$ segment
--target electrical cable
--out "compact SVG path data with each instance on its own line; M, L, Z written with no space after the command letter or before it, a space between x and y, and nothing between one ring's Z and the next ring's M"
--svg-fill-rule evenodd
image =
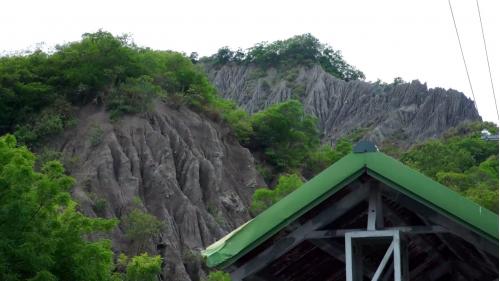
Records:
M481 29L484 47L488 68L491 85L492 89L495 106L497 116L497 120L500 120L500 117L499 113L498 108L495 91L494 89L494 85L492 77L491 69L489 59L485 37L482 19L480 10L478 0L476 0L477 7L479 18Z
M448 0L450 11L452 16L453 22L455 29L459 45L460 50L464 64L468 80L472 95L475 107L476 107L476 110L478 110L475 96L472 85L468 69L463 51L463 50L459 34L455 19L452 7L451 2L452 1Z

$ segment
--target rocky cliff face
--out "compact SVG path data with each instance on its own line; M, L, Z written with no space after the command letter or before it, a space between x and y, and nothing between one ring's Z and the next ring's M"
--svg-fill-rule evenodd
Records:
M94 107L88 107L81 110L78 125L52 144L52 148L63 152L64 158L71 174L78 181L72 195L80 204L82 210L86 215L123 219L134 207L149 212L166 224L160 235L148 243L148 251L162 255L164 259L162 280L199 280L205 277L199 251L249 219L248 207L255 187L265 185L255 169L253 157L248 150L240 146L227 128L185 108L173 109L159 103L153 112L138 116L129 116L112 123L105 111ZM115 250L134 255L131 243L124 234L123 223L111 234Z
M428 89L426 85L417 81L395 85L379 85L362 81L353 81L347 82L338 79L325 72L320 66L300 67L278 71L274 69L264 70L251 66L226 65L218 69L208 68L207 72L211 80L225 98L231 99L251 113L258 111L272 104L294 98L302 100L307 112L317 117L324 140L334 142L340 137L350 134L357 134L379 143L389 139L408 145L430 138L439 136L448 129L466 121L480 120L480 117L472 101L459 92L440 88Z

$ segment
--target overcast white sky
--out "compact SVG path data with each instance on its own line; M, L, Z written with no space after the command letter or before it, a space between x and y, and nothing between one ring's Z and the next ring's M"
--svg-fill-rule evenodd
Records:
M271 41L309 32L334 48L341 50L347 61L362 70L369 80L381 79L388 82L398 75L406 80L418 79L433 87L454 88L471 97L471 93L460 54L447 0L331 0L327 1L215 0L208 1L180 0L176 1L80 0L65 1L51 0L3 0L0 4L0 51L21 50L40 42L51 45L80 39L81 33L97 31L100 27L115 34L130 33L137 44L157 49L170 49L189 53L195 51L202 55L212 54L221 46L248 48L258 42ZM491 87L489 79L475 0L451 0L454 10L480 113L485 120L496 121L496 116ZM500 0L479 0L486 36L495 88L500 93Z

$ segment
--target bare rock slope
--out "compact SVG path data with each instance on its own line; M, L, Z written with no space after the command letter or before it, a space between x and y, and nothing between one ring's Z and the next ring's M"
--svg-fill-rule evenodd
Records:
M416 81L395 85L381 85L360 81L345 82L327 73L318 65L311 67L299 67L279 70L273 69L263 70L254 66L229 64L218 68L208 68L207 72L211 80L225 98L231 99L251 113L258 111L272 104L294 98L302 100L306 111L319 119L319 125L325 141L335 142L339 137L357 132L378 143L388 139L398 140L409 145L433 137L438 137L448 129L466 121L473 121L481 119L472 101L459 92L440 88L428 89L427 85Z
M162 255L164 259L162 280L202 280L205 276L199 251L249 219L248 207L255 187L265 185L255 169L253 157L248 150L240 146L227 128L185 108L173 109L159 103L155 110L142 116L128 116L116 122L111 122L105 110L89 107L80 110L78 127L65 133L64 137L54 143L55 148L63 152L71 174L78 180L73 194L83 212L91 216L123 219L132 209L137 208L154 215L165 224L161 234L147 243L147 250ZM124 227L122 223L111 236L116 251L134 254L133 243L124 235Z

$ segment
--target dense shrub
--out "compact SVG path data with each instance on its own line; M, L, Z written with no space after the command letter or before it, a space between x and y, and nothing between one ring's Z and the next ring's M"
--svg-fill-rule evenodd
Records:
M95 124L95 123L91 125L89 131L89 143L91 147L95 147L99 145L103 141L104 135L104 131L99 124Z
M316 150L311 151L308 155L306 159L303 172L306 177L311 177L317 174L327 168L335 162L339 160L346 155L352 151L352 146L350 142L344 139L340 139L334 148L330 145L326 144L322 146Z
M116 85L124 82L128 77L137 77L143 74L141 71L140 63L138 59L138 48L133 44L128 36L113 36L110 32L100 31L93 33L87 33L82 35L82 40L62 45L56 47L56 52L49 57L49 66L52 66L53 77L46 82L52 85L72 103L81 104L85 104L91 101L99 95L104 96Z
M160 256L150 256L146 253L142 254L134 257L128 262L126 269L126 281L153 281L158 280L157 276L161 273L161 266L162 260Z
M154 216L146 212L142 211L138 209L133 209L126 217L123 221L125 230L125 235L131 242L135 247L136 254L137 253L141 252L148 242L153 238L160 233L163 227L163 223Z
M51 105L42 110L38 113L33 115L26 119L27 122L22 125L17 126L14 134L20 143L32 146L42 139L62 132L67 128L72 127L76 122L74 115L74 107L64 100L55 100Z
M223 271L212 271L214 272L210 272L208 276L208 281L231 281L231 278L229 274Z
M112 118L116 118L127 113L137 113L151 110L152 102L155 98L163 96L163 91L161 87L153 84L153 78L145 75L137 78L127 78L125 82L119 85L119 86L112 90L106 103L110 112Z
M319 145L319 135L317 129L317 120L313 117L304 113L303 105L294 99L286 102L277 104L255 114L251 118L252 125L254 132L253 137L253 141L258 147L262 148L269 162L277 167L280 171L292 170L300 167L303 161L311 150L315 150Z
M253 134L253 129L249 114L245 111L237 107L233 101L222 99L218 99L216 103L216 107L221 113L223 118L233 129L235 134L241 143L247 143Z
M260 213L281 199L301 186L303 182L300 176L296 174L292 174L290 175L283 175L279 177L278 183L273 189L265 188L261 188L257 189L253 195L252 200L251 210L252 214L256 215Z
M432 140L420 145L414 147L402 155L401 160L406 164L433 178L458 192L492 210L498 213L498 142L486 141L480 139L480 133L482 129L487 128L493 132L497 132L499 128L489 123L472 123L470 124L464 124L447 132L443 138L436 140Z
M53 85L46 83L50 76L47 72L47 68L49 56L42 52L38 51L26 56L0 57L0 134L7 132L13 132L15 127L28 120L34 114L51 104L57 96Z

